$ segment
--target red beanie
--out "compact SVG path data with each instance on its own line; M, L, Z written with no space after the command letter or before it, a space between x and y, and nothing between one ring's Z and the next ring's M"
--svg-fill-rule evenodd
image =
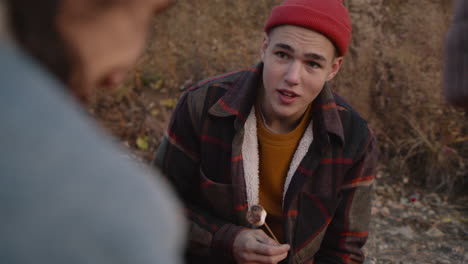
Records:
M341 56L345 55L351 39L351 24L349 15L341 0L286 0L281 4L273 9L271 15L265 26L265 30L267 33L274 27L281 25L295 25L309 28L326 36L335 44Z

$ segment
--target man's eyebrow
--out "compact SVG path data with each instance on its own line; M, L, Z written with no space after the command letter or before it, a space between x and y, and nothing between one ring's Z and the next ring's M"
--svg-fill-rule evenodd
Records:
M308 58L321 61L326 61L326 58L323 56L319 54L315 53L307 53L304 55L307 59Z
M287 50L294 53L294 50L290 45L282 43L278 43L274 45L278 48L279 48Z
M311 59L322 61L326 61L326 58L322 55L315 53L307 53L303 55L305 56L304 57ZM294 48L287 44L281 43L277 43L276 45L275 43L275 47L283 49L289 51L293 53L295 52Z

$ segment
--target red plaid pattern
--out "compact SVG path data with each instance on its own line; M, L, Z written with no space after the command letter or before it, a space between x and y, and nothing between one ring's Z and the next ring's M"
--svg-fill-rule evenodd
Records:
M190 89L180 100L173 114L167 133L156 155L155 164L162 169L178 192L186 207L186 214L191 224L188 248L188 263L229 263L233 261L232 244L237 233L248 226L245 217L247 209L247 200L241 149L246 118L254 104L257 91L261 85L262 63L251 69L221 76L204 81ZM367 238L370 215L371 192L375 173L377 150L374 137L367 124L345 101L333 93L326 85L313 103L312 116L314 139L307 152L294 174L285 197L283 210L285 241L293 247L284 263L362 263L364 259L362 248Z

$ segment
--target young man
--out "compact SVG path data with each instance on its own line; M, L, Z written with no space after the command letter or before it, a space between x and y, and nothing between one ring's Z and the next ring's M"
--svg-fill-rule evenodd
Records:
M327 84L339 71L351 37L351 26L348 12L340 0L287 0L273 10L265 26L265 34L261 54L262 62L250 69L213 78L202 82L189 90L181 99L174 113L165 138L156 155L155 163L166 173L185 203L187 216L190 221L190 242L187 257L190 263L277 263L283 260L288 263L361 263L364 259L362 248L367 238L370 213L371 190L376 166L376 148L374 138L365 121L347 104L330 90ZM249 206L261 204L268 213L266 222L279 240L278 244L262 230L252 229L246 219Z
M111 87L119 82L124 71L130 68L142 49L153 14L162 11L168 4L167 0L122 1L118 0L0 0L0 145L3 149L0 160L0 263L18 264L39 263L58 264L90 263L111 264L120 263L143 264L166 263L175 264L182 263L185 223L178 213L179 207L175 197L161 177L153 174L127 157L88 116L77 100L85 103L98 86Z

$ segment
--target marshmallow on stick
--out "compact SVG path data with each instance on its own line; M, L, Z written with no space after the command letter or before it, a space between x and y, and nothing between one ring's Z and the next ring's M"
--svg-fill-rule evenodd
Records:
M249 208L249 209L246 216L248 222L252 225L256 227L260 227L264 225L266 225L265 226L272 237L273 238L274 238L276 242L280 244L278 240L273 233L266 222L265 221L267 214L266 210L261 206L259 205L254 205Z

